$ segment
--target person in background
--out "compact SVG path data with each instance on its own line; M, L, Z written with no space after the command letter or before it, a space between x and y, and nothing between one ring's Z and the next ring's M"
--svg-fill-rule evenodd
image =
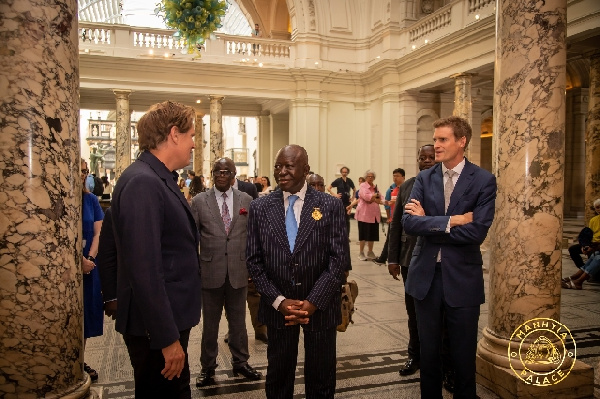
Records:
M590 219L588 226L592 231L593 235L592 242L600 242L600 198L593 201L593 207L597 215ZM576 267L580 269L584 266L584 261L581 255L583 253L581 244L577 243L569 247L569 253L571 258L575 264Z
M187 196L187 198L188 202L192 200L196 195L202 192L206 191L206 189L203 184L202 179L200 176L194 176L189 186L189 190Z
M121 175L113 193L111 207L118 261L117 272L117 313L115 329L122 334L128 351L134 374L135 396L141 398L191 398L189 365L187 351L190 329L199 323L201 310L201 288L199 264L197 227L188 204L177 185L177 175L175 171L188 165L194 143L196 113L192 107L169 101L152 106L138 121L138 141L141 154Z
M341 177L337 178L327 187L327 191L334 196L342 200L344 207L347 208L351 203L353 198L356 193L356 189L353 181L347 176L350 172L349 167L343 166L340 170ZM350 235L350 216L348 213L346 219L346 224L348 232ZM332 188L336 188L336 193L332 192Z
M190 186L192 179L196 176L194 171L190 170L187 174L187 179L185 181L185 186L188 187Z
M101 283L98 269L96 267L96 258L98 251L99 238L104 215L97 197L88 191L84 184L85 180L89 173L87 164L82 158L81 163L82 189L82 202L83 256L82 262L83 278L84 334L84 351L87 339L89 338L103 335L103 305ZM98 372L84 362L84 370L89 374L92 381L98 380Z
M412 177L404 182L399 189L388 236L389 246L388 269L390 274L395 280L399 280L397 276L401 275L405 286L412 253L417 241L417 237L406 234L402 227L402 215L404 211L404 207L409 199L416 177ZM410 295L405 294L405 305L408 317L408 329L409 333L408 352L408 359L399 371L400 376L407 376L416 373L420 366L420 346L414 300ZM428 169L435 165L435 153L433 145L429 144L421 147L418 154L418 162L419 172Z
M355 218L358 222L360 253L358 259L364 261L373 259L377 256L373 252L373 246L375 241L379 241L379 233L378 226L381 218L379 206L383 201L377 188L374 182L376 175L372 170L365 171L365 182L360 185L359 200L355 214ZM368 252L366 257L364 253L365 244L367 244Z
M583 283L592 277L597 278L600 273L600 242L593 242L588 245L582 247L583 253L589 258L580 269L566 280L561 281L562 288L580 290L583 288Z
M306 179L309 186L310 186L316 190L321 192L325 192L325 185L323 177L317 174L309 174Z
M403 168L398 168L393 171L393 182L386 192L383 203L386 211L388 226L392 221L394 208L399 188L405 181L405 172ZM373 259L373 262L379 265L385 265L387 261L388 257L389 230L381 254L377 258Z
M310 169L305 149L297 145L288 145L278 151L274 166L274 176L280 190L251 202L248 223L247 268L261 295L259 318L268 326L267 371L265 390L267 399L280 398L292 399L294 392L294 384L297 362L300 325L304 334L305 364L305 394L307 398L334 398L336 382L336 327L341 323L341 299L340 290L344 270L348 264L347 253L348 245L344 211L341 201L308 186L305 179Z
M258 192L260 198L261 197L267 195L273 190L270 184L270 179L266 176L262 176L261 181L262 185L262 189Z
M252 36L258 38L262 38L263 34L258 23L255 23L254 28L252 31ZM253 55L258 55L258 54L260 50L260 45L255 43L254 42L252 46L253 50Z
M88 173L84 181L85 188L86 188L88 192L92 193L95 187L95 182L93 174ZM86 168L88 171L89 172L89 168L88 170L86 166Z
M353 208L358 204L359 200L359 190L356 190L353 196L352 201L349 206L346 207L347 214L350 215ZM358 179L359 188L361 184L365 182L365 178L361 175Z
M102 176L101 179L103 183L104 187L104 194L109 194L109 196L112 192L112 186L110 182L109 181L108 176Z

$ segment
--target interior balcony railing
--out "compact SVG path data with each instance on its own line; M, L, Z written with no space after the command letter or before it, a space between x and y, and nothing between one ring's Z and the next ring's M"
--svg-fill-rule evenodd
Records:
M79 26L80 52L90 54L123 57L160 58L160 57L191 61L201 58L212 62L254 64L285 67L293 64L294 42L287 40L279 40L242 36L230 35L216 32L215 39L208 40L201 46L194 46L193 51L189 54L187 42L183 39L174 36L175 31L167 29L146 28L134 27L126 25L95 23L80 21Z

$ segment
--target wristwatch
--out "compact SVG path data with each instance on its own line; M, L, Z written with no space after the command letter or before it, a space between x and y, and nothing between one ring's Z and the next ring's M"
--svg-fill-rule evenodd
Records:
M96 259L92 256L90 255L86 258L89 260L95 263Z

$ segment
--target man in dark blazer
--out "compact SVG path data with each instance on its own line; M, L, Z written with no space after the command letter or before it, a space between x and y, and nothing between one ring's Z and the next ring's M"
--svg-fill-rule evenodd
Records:
M464 153L472 135L471 128L466 120L458 117L450 117L434 122L434 143L437 165L418 174L401 222L408 234L419 236L411 260L406 283L406 292L414 298L421 346L421 398L442 398L442 375L440 353L443 321L445 317L455 376L455 397L476 398L475 366L478 325L480 306L485 300L481 252L480 248L494 219L496 191L496 181L493 175L466 160Z
M306 152L301 146L290 145L282 148L277 154L274 167L274 176L281 189L251 202L248 227L247 266L261 296L259 319L268 326L268 337L266 391L267 398L282 398L291 399L293 394L300 324L303 328L305 349L305 390L307 398L333 398L335 389L336 349L336 326L341 323L340 292L343 273L348 261L345 249L348 245L344 210L342 202L333 197L317 191L307 185L305 179L310 169Z
M200 236L200 264L202 276L202 288L203 322L201 348L201 373L195 385L202 387L213 384L217 365L219 325L224 307L229 329L228 342L232 357L233 371L234 375L241 374L253 380L259 380L261 375L249 365L248 339L246 327L246 300L248 280L248 273L245 260L248 210L252 197L231 187L231 183L236 173L235 163L230 158L219 158L214 164L211 172L214 184L212 188L195 196L192 200L191 208Z
M417 237L406 234L402 226L402 216L404 212L404 207L408 202L416 177L412 177L406 181L400 186L389 232L388 257L388 266L389 272L394 279L398 280L398 275L402 275L402 281L406 284L408 269ZM409 295L405 295L405 306L407 311L409 336L408 351L409 358L403 367L399 371L400 375L405 376L414 374L420 368L420 349L415 308L413 298ZM429 144L423 146L419 149L418 160L418 166L420 171L428 169L435 165L435 153L433 145Z
M265 343L267 343L267 327L258 320L258 312L260 300L260 295L256 289L254 282L250 278L248 284L247 302L249 311L251 316L251 320L255 333L255 339ZM258 198L258 191L255 184L242 181L236 178L234 181L233 187L248 194L254 199Z
M134 371L135 397L191 398L190 377L187 350L190 329L199 323L201 308L201 291L199 267L197 229L187 202L177 185L177 175L174 171L187 166L194 143L194 131L195 111L190 107L168 101L153 106L138 122L139 145L142 152L136 161L127 168L118 179L111 204L118 260L117 298L118 302L116 328L123 335Z

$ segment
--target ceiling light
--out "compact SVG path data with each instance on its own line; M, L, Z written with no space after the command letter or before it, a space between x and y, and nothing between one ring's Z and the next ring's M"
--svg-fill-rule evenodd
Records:
M476 20L479 20L480 19L480 15L478 14L476 14L475 17Z
M376 59L380 59L380 58L379 54L376 58Z
M87 47L84 51L85 53L89 53L90 51Z
M196 103L199 104L202 102L199 98L197 101L196 99Z
M149 52L150 55L153 55L154 53L152 49L150 49Z
M263 63L262 62L258 64L259 67L263 67Z
M412 47L413 50L416 49L416 45L413 44Z
M165 53L164 56L166 58L167 58L171 55L169 53Z
M426 44L429 42L428 39L425 39L424 42Z
M315 65L318 65L320 63L316 62L315 61Z

